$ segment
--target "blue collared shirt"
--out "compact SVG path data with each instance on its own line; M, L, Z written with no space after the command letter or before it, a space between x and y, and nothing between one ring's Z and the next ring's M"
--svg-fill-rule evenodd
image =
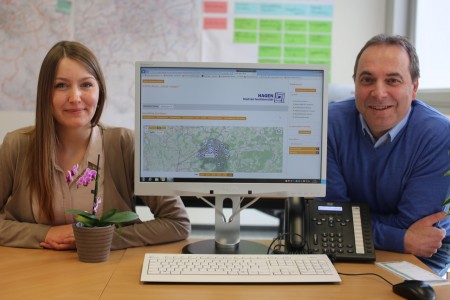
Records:
M384 144L388 142L392 142L397 135L400 131L406 124L408 119L411 112L411 108L410 108L407 114L401 121L382 136L378 139L375 139L370 130L366 122L361 114L359 114L359 117L361 122L362 128L364 135L368 135L374 145L374 148L377 148Z

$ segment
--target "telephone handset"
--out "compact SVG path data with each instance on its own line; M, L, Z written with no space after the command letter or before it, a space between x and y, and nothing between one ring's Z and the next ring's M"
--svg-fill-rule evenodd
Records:
M285 210L285 242L287 253L323 253L328 255L336 261L374 262L376 258L373 240L369 207L366 203L334 202L329 202L313 200L305 200L304 198L293 197L286 199Z

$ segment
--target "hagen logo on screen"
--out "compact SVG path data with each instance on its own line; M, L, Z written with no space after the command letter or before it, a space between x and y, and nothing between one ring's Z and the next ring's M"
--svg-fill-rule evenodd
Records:
M243 98L244 101L270 101L276 103L284 103L285 95L285 93L283 92L276 92L274 93L259 93L254 97Z

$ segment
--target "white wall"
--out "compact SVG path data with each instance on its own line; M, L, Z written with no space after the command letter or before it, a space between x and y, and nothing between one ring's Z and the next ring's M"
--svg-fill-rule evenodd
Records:
M331 82L338 84L352 84L353 69L356 56L367 40L376 34L385 33L385 28L386 18L385 14L386 10L386 0L334 0L334 17L332 59Z
M25 111L0 111L0 145L6 133L11 131L15 129L35 124L34 123L35 117L35 112Z

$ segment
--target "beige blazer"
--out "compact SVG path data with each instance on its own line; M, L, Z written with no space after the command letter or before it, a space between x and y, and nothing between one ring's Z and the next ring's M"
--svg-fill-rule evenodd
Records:
M30 189L24 177L27 171L26 158L30 138L25 129L18 129L6 135L0 149L0 245L5 246L33 248L40 248L39 243L45 240L49 225L37 224L32 211ZM123 128L108 127L99 125L103 132L105 161L103 209L106 211L115 207L118 211L135 210L134 185L134 140L133 131ZM113 240L112 249L120 249L175 241L187 238L190 232L191 227L185 207L179 197L159 197L148 196L140 198L150 209L156 219L143 222L139 220L124 228L121 237L116 232Z

